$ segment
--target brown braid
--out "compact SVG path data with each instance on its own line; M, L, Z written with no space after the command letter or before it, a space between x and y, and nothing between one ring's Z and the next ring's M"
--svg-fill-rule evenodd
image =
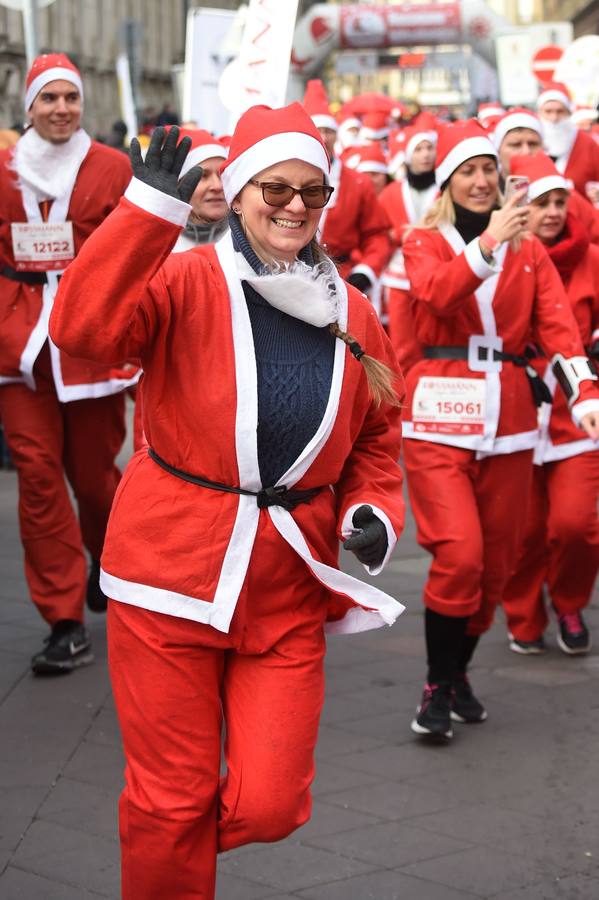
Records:
M387 403L393 406L401 406L400 400L394 386L395 374L388 366L376 359L367 355L353 336L341 330L339 324L335 322L328 326L333 335L343 341L348 347L356 359L360 361L364 368L372 399L377 407L383 403Z

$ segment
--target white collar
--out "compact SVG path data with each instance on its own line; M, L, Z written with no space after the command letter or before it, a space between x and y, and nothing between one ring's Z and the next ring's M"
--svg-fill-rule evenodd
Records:
M83 129L79 129L63 144L54 144L41 137L34 127L30 127L16 144L14 156L14 166L20 181L34 191L39 200L48 199L54 200L70 193L82 162L90 148L91 140L89 136Z

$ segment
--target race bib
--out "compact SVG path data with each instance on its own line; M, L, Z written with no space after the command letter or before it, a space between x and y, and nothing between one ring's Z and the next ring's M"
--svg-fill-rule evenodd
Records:
M16 271L44 271L63 270L75 256L72 221L52 223L11 223L13 251Z
M484 431L486 400L486 383L485 379L421 376L415 391L412 406L412 418L414 430L420 432L460 435L482 435Z

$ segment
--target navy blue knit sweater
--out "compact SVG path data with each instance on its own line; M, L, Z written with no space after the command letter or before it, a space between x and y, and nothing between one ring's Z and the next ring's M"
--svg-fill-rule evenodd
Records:
M273 307L246 282L242 282L251 324L257 365L258 403L257 447L260 472L263 487L273 486L300 454L318 429L327 405L332 377L335 346L335 338L327 328L318 328L288 315ZM259 274L265 269L244 235L237 216L230 212L230 226L235 250L242 253L255 272ZM299 257L309 265L314 265L310 247L305 247Z

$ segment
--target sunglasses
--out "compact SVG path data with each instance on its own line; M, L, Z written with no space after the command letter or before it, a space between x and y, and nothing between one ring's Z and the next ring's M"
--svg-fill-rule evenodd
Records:
M249 183L261 188L263 200L268 206L279 207L286 206L298 193L305 207L311 209L319 209L324 207L328 202L334 190L333 186L323 185L313 185L298 189L286 184L280 183L260 182L250 179Z

